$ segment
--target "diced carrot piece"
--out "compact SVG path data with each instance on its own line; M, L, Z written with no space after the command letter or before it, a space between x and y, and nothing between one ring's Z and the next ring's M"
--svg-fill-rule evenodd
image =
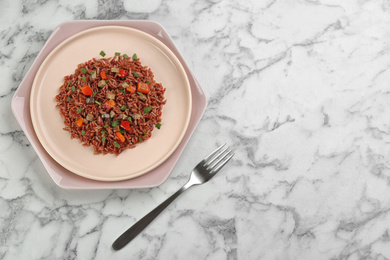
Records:
M121 77L126 77L127 72L125 70L121 69L120 68L118 75Z
M149 84L142 82L138 82L137 85L137 91L142 93L146 94L150 92L150 88Z
M86 85L86 86L81 87L81 89L84 95L92 95L93 93L91 87Z
M107 76L105 72L104 71L100 73L102 79L107 79Z
M125 138L120 132L116 132L116 136L118 137L121 142L125 142Z
M84 121L84 120L81 116L76 122L76 124L80 127L81 127Z
M129 91L132 95L133 94L137 91L136 90L135 86L130 86L126 88L128 92Z
M110 109L114 107L116 103L115 102L114 100L110 99L106 101L103 105L106 109Z

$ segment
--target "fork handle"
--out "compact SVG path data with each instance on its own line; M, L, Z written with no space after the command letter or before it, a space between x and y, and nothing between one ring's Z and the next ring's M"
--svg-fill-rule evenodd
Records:
M120 250L139 234L144 229L172 202L182 193L188 188L191 186L185 185L180 189L163 202L149 213L124 232L121 236L116 239L112 246L114 250Z

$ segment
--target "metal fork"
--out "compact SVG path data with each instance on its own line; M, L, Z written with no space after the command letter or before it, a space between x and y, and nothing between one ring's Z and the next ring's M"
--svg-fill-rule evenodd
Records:
M195 185L202 184L209 180L233 157L234 153L224 144L218 148L209 155L196 166L191 173L189 181L180 189L149 213L142 218L126 231L119 237L115 241L112 246L114 250L120 250L139 234L145 228L172 202L182 193L189 188Z

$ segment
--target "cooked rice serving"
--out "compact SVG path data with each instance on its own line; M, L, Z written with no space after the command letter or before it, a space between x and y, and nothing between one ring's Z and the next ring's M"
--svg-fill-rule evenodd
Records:
M93 59L78 65L74 74L64 77L64 84L59 88L59 93L56 97L57 105L64 120L65 125L64 129L70 133L71 138L78 138L84 146L93 146L94 154L105 154L109 153L118 155L126 149L136 147L136 144L148 140L152 135L153 128L160 128L163 105L167 102L164 97L165 90L161 83L156 83L151 69L141 64L140 60L136 56L130 57L126 55L117 55L107 58Z

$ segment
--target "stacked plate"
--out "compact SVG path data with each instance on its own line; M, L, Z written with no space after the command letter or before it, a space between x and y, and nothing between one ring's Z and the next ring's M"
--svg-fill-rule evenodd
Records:
M110 189L151 187L160 185L166 180L180 156L202 115L206 106L206 98L200 86L188 68L169 35L160 24L149 21L76 21L60 25L51 35L16 92L12 102L12 109L20 125L55 183L65 189ZM95 155L91 147L82 146L78 139L71 139L69 132L64 131L64 122L56 106L55 98L63 81L63 77L73 73L77 65L93 58L97 58L102 50L110 56L117 52L132 54L136 53L143 65L151 68L157 82L161 82L166 89L165 96L167 102L163 109L162 121L163 125L160 130L155 129L150 139L140 144L136 148L126 150L118 156L110 154L104 155Z

